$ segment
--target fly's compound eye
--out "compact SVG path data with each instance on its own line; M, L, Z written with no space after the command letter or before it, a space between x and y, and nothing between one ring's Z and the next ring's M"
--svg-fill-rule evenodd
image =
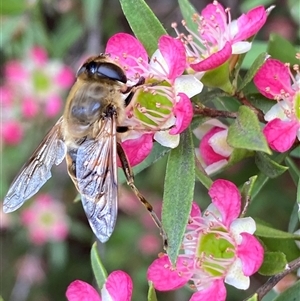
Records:
M123 70L118 66L114 64L110 63L100 63L97 68L97 72L96 70L97 75L102 76L100 77L105 77L109 79L120 81L120 82L125 83L127 82L127 78Z
M87 72L87 74L91 76L95 75L100 77L101 78L105 78L122 82L122 83L126 83L127 82L127 78L123 70L117 65L112 63L106 62L100 62L92 61L82 65L82 66L77 72L77 78L82 72Z

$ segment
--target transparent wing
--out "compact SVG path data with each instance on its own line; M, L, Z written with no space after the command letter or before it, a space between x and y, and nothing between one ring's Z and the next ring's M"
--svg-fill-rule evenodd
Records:
M117 217L118 195L116 145L116 124L115 117L110 118L105 118L102 122L102 126L98 135L95 140L87 140L78 148L76 162L76 171L77 185L80 193L83 206L91 227L97 238L102 242L106 242L111 235L114 229Z
M51 176L51 167L55 164L57 165L61 163L66 154L66 147L61 138L61 125L63 118L61 117L51 130L48 133L27 162L22 168L20 172L16 177L11 185L3 203L3 211L6 213L14 211L20 207L28 199L38 192L38 191Z

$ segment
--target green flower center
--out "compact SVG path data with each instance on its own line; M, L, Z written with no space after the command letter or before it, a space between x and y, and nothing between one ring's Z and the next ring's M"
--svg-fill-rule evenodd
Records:
M50 85L50 81L49 77L40 70L36 70L33 74L33 83L35 90L35 91L40 92L46 91L49 89Z
M234 245L229 242L225 237L228 236L228 232L222 228L213 229L215 233L202 234L199 241L197 254L201 261L201 265L205 271L209 273L213 276L221 276L224 272L229 264L231 264L235 254L235 249ZM221 234L224 233L224 235Z
M140 90L136 95L137 99L133 111L134 116L138 119L143 123L151 127L155 127L160 125L164 123L171 113L173 105L172 101L166 96L164 96L168 94L164 90L170 88L169 84L165 83L159 83L159 85L151 87L149 92ZM151 93L153 90L155 94Z

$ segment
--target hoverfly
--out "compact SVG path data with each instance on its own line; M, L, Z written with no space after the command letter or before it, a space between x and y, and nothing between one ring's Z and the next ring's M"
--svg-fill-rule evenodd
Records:
M142 76L135 86L127 87L127 78L122 68L109 58L108 54L101 54L86 60L77 73L77 79L69 93L63 115L45 137L12 183L4 200L3 209L6 213L14 211L37 192L51 176L51 169L54 164L58 165L66 158L68 172L81 196L81 200L90 225L97 238L102 242L106 242L112 234L116 222L118 206L117 155L119 156L128 184L147 209L160 230L166 247L166 235L159 220L152 207L135 186L133 174L126 155L120 143L119 132L123 132L127 128L121 125L125 117L125 107L129 104L135 89L144 83ZM129 94L126 98L123 94Z

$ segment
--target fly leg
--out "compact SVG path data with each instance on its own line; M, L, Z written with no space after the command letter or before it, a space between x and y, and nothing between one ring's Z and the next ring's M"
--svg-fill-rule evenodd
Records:
M120 143L117 143L117 152L120 159L121 165L127 180L127 183L131 188L141 203L145 206L152 218L154 222L159 229L163 240L164 249L166 249L168 245L167 240L167 236L162 226L160 219L159 219L154 211L152 206L139 191L135 185L134 182L134 175L125 152L124 151Z

